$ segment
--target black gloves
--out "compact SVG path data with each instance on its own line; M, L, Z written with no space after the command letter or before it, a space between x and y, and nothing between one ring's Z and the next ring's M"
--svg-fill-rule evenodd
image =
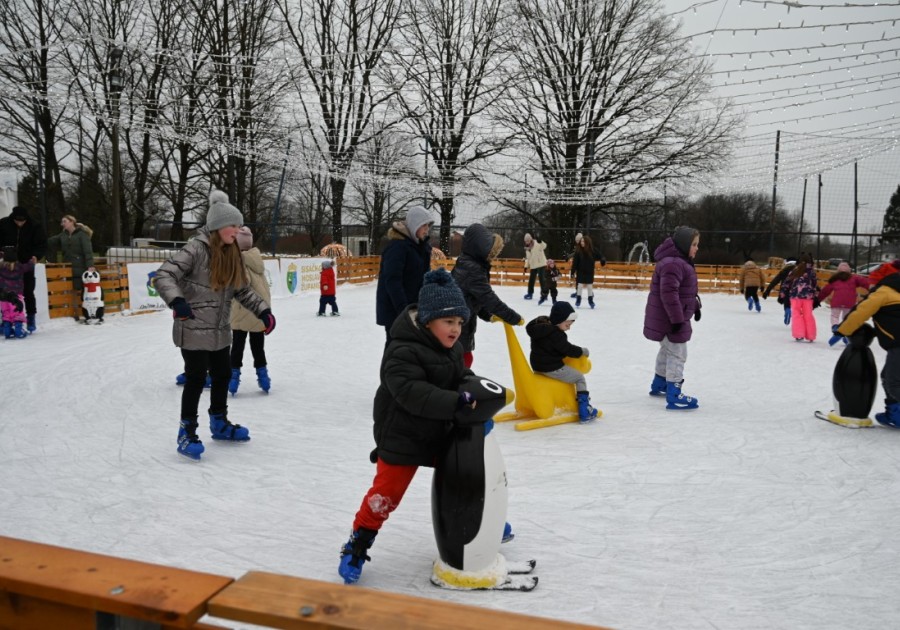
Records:
M276 325L276 320L270 309L265 309L259 316L259 318L265 326L264 335L269 335L274 329Z
M469 391L464 391L459 393L456 407L458 411L459 410L471 411L475 408L476 404L474 397Z
M683 322L672 323L672 333L678 333L681 329L683 326Z
M173 310L173 317L182 321L195 318L190 306L183 297L178 297L171 302L170 306Z
M765 299L767 299L770 293L768 289L762 291L762 298Z
M693 317L695 321L700 321L701 315L702 303L698 295L696 296L697 304L696 309Z
M601 257L600 260L601 267L606 266L607 262L608 261L604 258L606 257Z
M784 300L779 294L779 298L778 296L777 301L778 303L783 305L784 304Z
M821 303L818 297L814 297L813 300L813 309L819 308L821 305Z

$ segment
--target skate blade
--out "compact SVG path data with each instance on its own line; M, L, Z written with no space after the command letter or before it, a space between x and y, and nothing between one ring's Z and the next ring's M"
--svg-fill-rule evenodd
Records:
M538 582L538 576L528 575L510 574L506 576L505 580L495 585L478 585L469 587L453 585L445 582L432 574L431 582L434 586L448 590L467 591L477 590L480 591L520 591L525 592L532 591L536 586Z

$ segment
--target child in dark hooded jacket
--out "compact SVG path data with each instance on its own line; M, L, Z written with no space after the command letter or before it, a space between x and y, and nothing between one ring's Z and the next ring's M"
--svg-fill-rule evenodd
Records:
M549 316L539 316L526 325L526 331L531 340L530 364L534 372L567 383L575 384L579 415L579 421L583 423L589 422L597 417L598 413L591 405L584 374L563 362L566 357L577 358L589 356L589 349L570 344L566 333L578 316L569 302L560 301L553 305Z
M447 447L451 438L456 413L466 407L475 408L472 393L457 391L464 378L473 373L463 365L463 349L459 342L464 324L471 314L463 295L447 271L440 268L426 274L416 304L408 305L395 321L390 331L391 341L385 350L380 369L380 385L375 395L373 414L376 448L372 455L377 466L374 479L355 516L350 537L342 549L338 573L348 585L357 582L375 537L392 512L397 508L420 466L434 467L438 457Z

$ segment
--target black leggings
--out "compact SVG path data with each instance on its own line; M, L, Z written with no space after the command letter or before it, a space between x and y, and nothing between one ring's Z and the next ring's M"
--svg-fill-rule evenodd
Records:
M230 356L231 368L241 368L243 364L243 358L247 337L249 336L254 368L258 368L267 366L267 362L265 352L265 336L263 332L251 332L240 330L232 330L232 343Z
M231 376L230 357L230 346L215 351L193 350L181 350L184 361L185 384L182 395L181 408L181 419L193 420L197 418L200 398L204 388L207 372L211 379L210 402L209 413L225 413L227 409L228 384Z

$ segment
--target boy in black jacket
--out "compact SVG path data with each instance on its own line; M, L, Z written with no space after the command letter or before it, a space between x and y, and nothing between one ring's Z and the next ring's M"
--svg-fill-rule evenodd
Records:
M463 349L458 341L470 313L462 293L447 271L441 268L425 274L424 284L418 295L418 303L407 306L396 319L390 330L391 341L385 351L380 370L380 384L374 399L374 435L377 446L371 457L377 466L375 477L355 516L350 538L342 548L339 573L347 584L357 582L375 536L392 511L397 508L419 466L433 467L438 456L446 447L451 436L455 413L465 407L474 408L473 394L457 391L465 376L474 374L463 365Z
M568 341L566 333L577 317L573 307L567 301L557 301L551 309L550 316L539 316L527 324L526 331L531 339L530 363L534 372L563 382L575 384L579 413L579 421L585 423L594 420L597 416L597 410L591 406L584 374L563 362L566 357L577 358L590 356L588 349L573 345Z

